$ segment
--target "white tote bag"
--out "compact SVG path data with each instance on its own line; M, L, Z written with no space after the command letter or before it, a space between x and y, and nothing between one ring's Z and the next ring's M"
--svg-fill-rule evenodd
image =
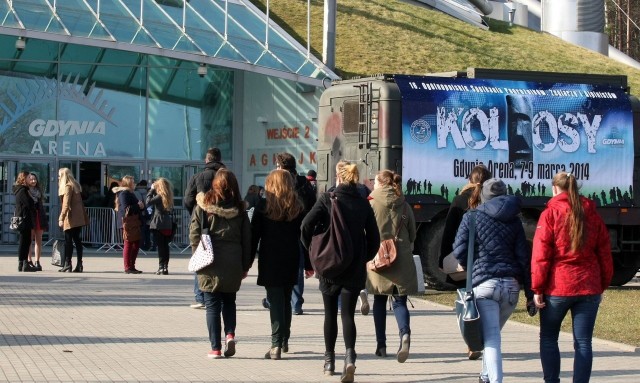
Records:
M214 254L212 248L212 244L210 235L204 234L201 237L200 242L196 250L190 259L188 266L188 270L191 272L196 272L212 264L214 260Z

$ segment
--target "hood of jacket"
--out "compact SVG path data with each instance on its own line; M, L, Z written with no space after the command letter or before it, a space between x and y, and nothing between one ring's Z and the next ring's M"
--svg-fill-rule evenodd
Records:
M511 195L502 195L493 198L486 202L481 204L476 209L502 222L508 222L517 217L521 210L521 201L518 197Z
M217 172L219 169L224 168L225 168L225 165L222 163L217 161L213 161L205 164L204 168L207 169L213 170Z
M232 205L230 201L223 201L217 204L210 204L205 202L205 193L200 192L196 195L196 199L197 205L207 213L214 214L227 219L233 218L239 215L239 210L236 206Z
M396 196L394 189L390 186L382 186L372 191L368 197L376 203L380 203L389 209L394 210L404 204L405 198L404 196Z
M123 191L132 191L129 188L125 187L118 186L113 188L112 187L112 191L115 195L116 194Z
M12 191L15 196L20 190L24 188L26 192L27 186L23 185L13 185Z

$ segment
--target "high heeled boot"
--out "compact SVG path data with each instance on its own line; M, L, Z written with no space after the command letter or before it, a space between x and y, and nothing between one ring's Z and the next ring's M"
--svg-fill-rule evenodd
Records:
M354 376L356 368L355 364L356 358L356 354L354 349L346 349L345 361L344 366L341 378L341 383L350 383L354 382Z
M165 266L163 262L161 262L160 261L159 266L158 270L155 273L155 275L162 275L165 268Z
M73 270L73 272L77 272L82 273L83 271L83 264L82 260L78 260L76 266Z
M324 374L327 375L334 375L335 367L335 352L330 352L328 351L324 353Z
M72 272L72 266L71 259L65 257L64 265L63 266L59 271L60 272Z
M42 267L40 262L38 261L36 261L35 265L36 271L42 271Z
M26 260L24 261L23 262L22 271L25 272L34 272L36 271L35 267L30 265L29 263L30 262Z

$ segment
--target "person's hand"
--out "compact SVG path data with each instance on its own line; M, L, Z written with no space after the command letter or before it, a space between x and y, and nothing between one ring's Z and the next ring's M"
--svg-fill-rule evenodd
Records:
M61 220L57 223L59 223L59 227L63 227L64 225L64 221Z
M142 208L144 207L144 203L142 201L138 201L138 205L141 209Z
M544 295L542 294L534 294L534 303L536 308L540 309L544 308L546 305L544 301Z
M536 315L538 311L538 309L533 299L527 301L526 306L528 314L528 315L532 317Z
M314 276L314 270L306 270L304 271L305 277L306 279L310 278Z

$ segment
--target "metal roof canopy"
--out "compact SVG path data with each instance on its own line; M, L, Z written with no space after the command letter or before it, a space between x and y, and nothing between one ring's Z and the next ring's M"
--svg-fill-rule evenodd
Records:
M339 77L290 36L247 0L29 0L0 0L0 34L21 37L26 40L35 39L161 56L186 61L253 72L315 86L321 86L326 78L335 79Z

